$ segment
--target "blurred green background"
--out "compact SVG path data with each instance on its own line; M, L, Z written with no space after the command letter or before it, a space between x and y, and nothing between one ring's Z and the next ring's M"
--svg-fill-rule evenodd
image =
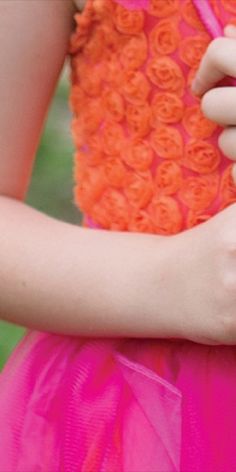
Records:
M51 216L75 224L81 224L81 216L73 201L73 159L74 147L70 131L71 114L68 103L69 87L69 67L66 63L62 73L46 119L43 133L35 161L31 182L26 199L26 203ZM25 330L21 327L1 321L0 322L0 371L15 346L24 334Z

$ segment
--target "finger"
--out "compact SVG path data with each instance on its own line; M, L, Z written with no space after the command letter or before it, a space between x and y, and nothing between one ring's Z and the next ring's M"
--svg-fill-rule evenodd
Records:
M231 127L233 128L228 128L223 131L219 137L218 142L218 144L223 153L233 161L236 161L236 151L235 147L236 133L236 127ZM234 183L236 186L236 162L232 167L231 174Z
M236 38L236 27L234 25L231 24L227 25L224 29L224 33L226 37L235 38Z
M236 42L234 38L228 38L222 37L214 40L209 45L205 54L202 59L197 73L193 82L192 89L196 95L201 95L210 89L226 76L236 77Z
M234 164L232 168L232 175L231 173L233 181L236 186L236 164Z
M236 87L217 87L219 88L214 88L206 93L203 97L201 101L201 108L205 116L209 119L216 122L222 126L236 125Z
M236 162L236 145L235 147L236 139L236 128L234 127L229 127L224 130L220 135L218 141L219 146L223 153L232 160Z

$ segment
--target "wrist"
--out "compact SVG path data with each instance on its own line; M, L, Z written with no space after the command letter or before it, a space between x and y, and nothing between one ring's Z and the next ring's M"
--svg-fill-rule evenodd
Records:
M179 295L179 278L180 266L184 257L182 257L182 241L180 235L172 236L168 237L155 235L150 237L150 242L147 249L143 253L144 260L142 270L138 279L138 286L137 290L140 300L139 306L140 316L145 316L147 320L148 330L148 336L158 338L183 338L182 332L183 322L181 298Z

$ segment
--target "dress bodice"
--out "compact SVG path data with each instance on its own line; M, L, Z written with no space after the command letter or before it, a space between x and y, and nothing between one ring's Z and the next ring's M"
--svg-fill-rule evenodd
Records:
M75 13L76 28L71 38L70 49L72 69L70 103L73 112L72 131L76 147L74 171L75 186L74 190L75 202L85 214L85 225L114 230L145 232L167 235L175 234L202 222L236 200L236 192L231 175L232 163L218 148L218 137L222 129L202 115L199 99L192 94L191 83L201 59L211 39L199 18L191 0L88 0L82 14ZM223 25L236 20L236 0L210 0L214 11Z

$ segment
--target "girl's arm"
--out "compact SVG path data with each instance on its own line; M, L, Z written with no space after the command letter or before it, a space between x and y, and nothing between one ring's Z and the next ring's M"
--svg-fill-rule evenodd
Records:
M153 235L87 229L54 219L16 200L1 196L0 204L0 318L31 328L73 335L107 336L164 337L178 336L179 313L175 319L171 309L165 310L165 304L171 306L171 268L175 265L169 245L169 238Z
M72 0L0 0L0 7L0 181L0 318L33 328L73 334L159 336L173 332L173 320L165 320L159 315L158 300L162 295L162 276L165 271L168 256L162 253L162 239L154 236L90 231L49 218L23 203L31 173L33 162L47 110L64 61L73 24L74 9Z
M5 195L22 200L25 196L37 147L48 107L65 59L70 34L73 28L73 17L74 9L72 0L0 0L0 7L0 195Z

